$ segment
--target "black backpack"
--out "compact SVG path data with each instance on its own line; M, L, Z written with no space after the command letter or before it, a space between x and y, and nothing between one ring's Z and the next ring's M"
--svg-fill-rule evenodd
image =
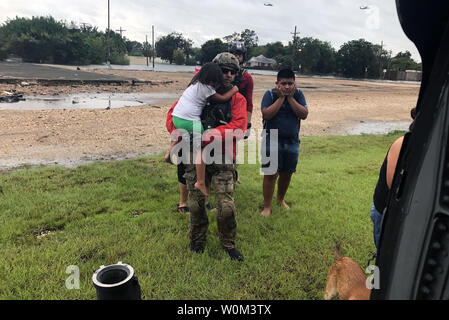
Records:
M219 126L224 125L230 122L232 118L231 107L231 100L224 103L208 103L204 109L201 115L201 120L203 127L205 131Z

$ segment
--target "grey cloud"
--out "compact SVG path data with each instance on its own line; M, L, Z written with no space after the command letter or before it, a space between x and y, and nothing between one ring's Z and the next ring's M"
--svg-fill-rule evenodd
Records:
M151 26L155 25L156 39L175 30L194 41L194 46L200 46L206 41L217 37L221 38L234 32L240 32L247 28L255 31L259 37L259 45L269 42L280 41L286 44L291 40L294 27L297 26L301 37L311 36L331 43L337 50L345 42L361 38L374 43L384 42L386 48L395 54L399 51L409 50L416 60L421 60L413 44L406 38L399 24L394 1L376 0L303 0L299 1L291 0L231 0L223 1L211 0L207 1L189 0L139 0L127 1L111 0L111 29L116 30L121 27L127 31L123 34L129 39L143 41L146 35L151 35ZM100 31L107 28L107 1L73 0L24 0L0 5L0 20L5 21L7 17L39 15L51 15L60 20L90 23L99 27ZM366 28L367 14L358 7L363 5L376 6L380 9L380 24L378 29L372 30ZM272 7L263 6L264 2L273 3Z

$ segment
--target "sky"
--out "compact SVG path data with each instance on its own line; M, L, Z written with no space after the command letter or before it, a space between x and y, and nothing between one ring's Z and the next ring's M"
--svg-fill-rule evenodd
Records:
M311 37L329 42L337 50L346 42L362 38L376 44L383 44L383 48L394 55L401 51L411 51L414 61L422 61L415 46L405 35L400 25L394 0L247 0L210 0L206 1L192 0L110 0L110 28L117 31L122 28L124 37L144 43L146 35L151 44L153 25L155 30L155 40L174 31L182 33L184 37L193 40L193 47L199 47L208 40L222 38L235 32L241 33L245 29L254 30L259 38L259 45L281 40L285 45L292 39L296 26L299 37ZM0 0L0 24L16 17L51 16L60 21L90 24L106 31L108 25L108 0Z

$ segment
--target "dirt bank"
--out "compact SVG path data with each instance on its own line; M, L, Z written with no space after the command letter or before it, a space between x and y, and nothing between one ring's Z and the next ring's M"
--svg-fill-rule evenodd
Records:
M121 159L160 152L167 149L169 136L165 128L166 113L174 101L170 100L137 107L128 107L106 110L101 109L21 111L17 110L0 110L0 168L15 166L22 164L57 163L70 166L93 160ZM347 129L363 122L380 121L389 122L410 120L409 110L416 104L420 84L396 83L387 83L316 78L299 78L297 84L304 92L310 112L307 120L301 126L301 136L347 134ZM192 77L194 72L168 73L164 72L114 70L96 70L96 72L154 81L167 84L153 85L100 86L78 85L68 86L12 85L0 84L0 92L14 90L27 96L34 95L62 96L67 94L112 92L129 93L174 93L180 95ZM260 105L264 92L273 86L276 76L253 75L255 85L254 92L254 110L252 122L254 129L261 129L262 125L260 110Z

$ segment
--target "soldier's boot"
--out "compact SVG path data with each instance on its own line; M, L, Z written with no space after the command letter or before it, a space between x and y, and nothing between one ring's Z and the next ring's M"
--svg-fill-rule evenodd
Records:
M204 252L204 245L200 243L191 243L190 246L191 251L195 252L196 253L200 254Z
M244 260L242 254L235 248L227 249L226 247L226 250L232 261L233 260L242 261Z

